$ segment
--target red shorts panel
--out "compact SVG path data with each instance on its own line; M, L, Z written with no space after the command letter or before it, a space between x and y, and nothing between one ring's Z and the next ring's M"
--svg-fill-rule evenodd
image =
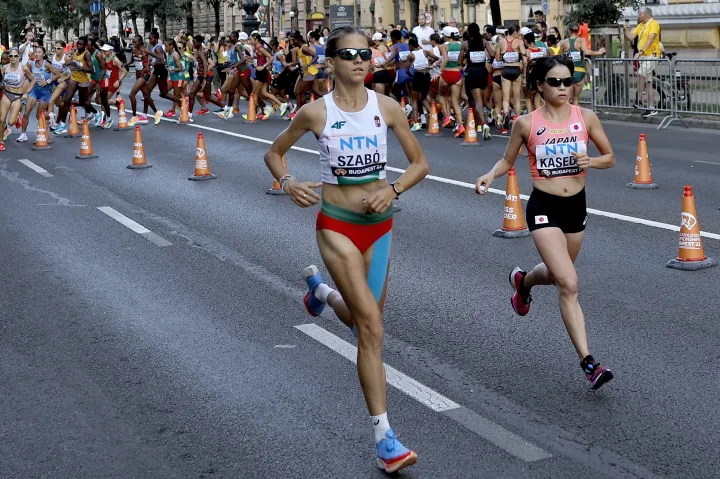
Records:
M454 70L448 71L447 70L442 72L442 77L445 82L449 85L453 85L459 82L462 77L462 73L459 71L452 71Z
M367 225L350 223L336 219L326 215L321 210L318 214L316 222L316 230L328 230L336 232L345 236L352 241L361 253L364 253L377 242L377 240L392 230L392 217L380 223Z

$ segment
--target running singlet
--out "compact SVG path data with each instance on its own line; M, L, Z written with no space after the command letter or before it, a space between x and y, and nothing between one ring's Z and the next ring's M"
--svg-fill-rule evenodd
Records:
M184 71L172 71L170 70L181 68L181 65L176 64L174 57L175 52L170 53L166 53L166 62L169 72L169 76L172 81L180 81L184 79Z
M331 94L324 96L327 117L325 126L318 140L321 169L321 181L330 184L347 185L368 183L386 178L387 148L387 127L381 114L376 94L373 90L366 90L368 97L367 104L362 111L350 113L340 110L335 104Z
M5 87L14 88L18 88L22 87L25 81L25 75L22 68L19 64L15 71L11 71L11 66L9 63L3 79Z
M48 89L53 87L50 83L44 86L40 83L44 80L48 83L52 77L52 74L48 68L47 68L45 60L42 61L41 66L37 67L35 59L30 64L32 73L36 83L35 84L34 88L41 89Z
M429 69L429 63L428 59L425 55L424 49L420 48L420 49L413 51L414 58L413 67L416 72L422 72Z
M97 60L97 55L99 55L99 50L95 50L91 55L92 64L94 69L93 73L90 76L93 81L97 83L102 79L103 75L103 69L102 71L98 58Z
M149 68L149 59L147 55L142 51L138 54L134 49L132 57L136 75L137 78L141 78L144 76L149 76L150 73Z
M75 69L72 73L71 78L74 82L79 83L86 83L90 81L90 76L88 72L82 72ZM85 68L84 56L86 52L84 51L81 53L77 53L73 55L73 62L77 68Z
M511 38L507 43L507 50L502 56L504 63L518 63L520 60L518 52L515 52L512 46L513 41Z
M55 69L64 74L66 74L69 72L67 64L65 62L65 55L63 54L60 59L59 61L54 54L52 57L52 64Z
M447 50L448 60L445 67L446 69L453 68L458 68L458 63L459 55L461 47L461 44L457 42L447 42Z
M114 88L114 84L119 81L119 73L120 69L114 61L116 57L114 53L110 57L105 59L106 67L103 74L103 78L101 84L101 88L105 89L109 89Z
M527 143L527 147L532 180L548 179L570 177L585 177L588 170L579 168L573 155L575 153L586 153L589 139L587 128L582 115L581 108L571 104L571 114L567 123L558 125L549 123L544 119L540 110L536 110L531 113L531 124L530 137Z

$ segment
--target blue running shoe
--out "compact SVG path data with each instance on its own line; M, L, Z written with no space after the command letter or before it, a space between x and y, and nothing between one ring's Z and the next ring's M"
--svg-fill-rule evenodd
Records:
M379 468L384 470L388 473L393 473L416 463L417 459L417 453L404 447L396 437L392 429L386 431L386 437L376 445L376 463Z
M304 297L304 303L309 314L315 317L319 316L322 312L324 310L325 304L323 303L314 296L314 292L317 286L325 282L316 265L311 265L303 270L303 276L306 281L309 290Z

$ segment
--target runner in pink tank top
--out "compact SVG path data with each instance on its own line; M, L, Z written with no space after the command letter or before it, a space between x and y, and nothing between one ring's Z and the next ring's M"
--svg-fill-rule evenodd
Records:
M574 264L581 247L587 217L585 185L588 168L606 169L615 165L615 158L610 143L595 112L571 105L569 101L572 92L574 67L572 61L563 56L537 58L527 71L527 84L538 90L545 103L541 108L519 118L514 124L504 158L497 162L492 170L477 180L476 191L482 195L487 191L494 180L508 173L514 164L521 146L527 147L533 187L526 209L526 220L534 242L543 261L528 272L516 266L510 274L510 282L514 290L510 303L518 315L524 316L529 312L531 300L530 290L533 286L556 285L559 293L561 316L580 360L580 364L593 390L613 379L613 373L605 366L600 364L590 355L584 316L578 301L578 279ZM601 156L588 157L588 143L591 139Z

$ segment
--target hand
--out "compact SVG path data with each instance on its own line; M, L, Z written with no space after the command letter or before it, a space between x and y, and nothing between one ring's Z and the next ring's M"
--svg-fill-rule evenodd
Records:
M371 193L368 198L363 198L363 204L369 208L371 212L378 213L383 213L392 205L392 201L398 197L390 184Z
M606 49L607 48L603 47L598 50L598 52L599 54L604 55L606 51Z
M313 191L313 188L321 188L323 183L317 182L304 182L300 183L293 179L290 179L285 186L285 190L291 198L294 203L302 207L308 207L317 204L321 198L317 193Z
M476 184L476 193L481 195L485 195L489 189L494 179L492 174L482 175L477 181Z
M585 170L586 169L590 168L590 159L587 154L588 153L576 153L572 156L574 156L578 166L579 167Z
M116 81L113 85L114 90L115 89L119 89L120 85L120 81Z
M641 55L639 51L638 53L635 54L633 58L636 60L638 60Z

